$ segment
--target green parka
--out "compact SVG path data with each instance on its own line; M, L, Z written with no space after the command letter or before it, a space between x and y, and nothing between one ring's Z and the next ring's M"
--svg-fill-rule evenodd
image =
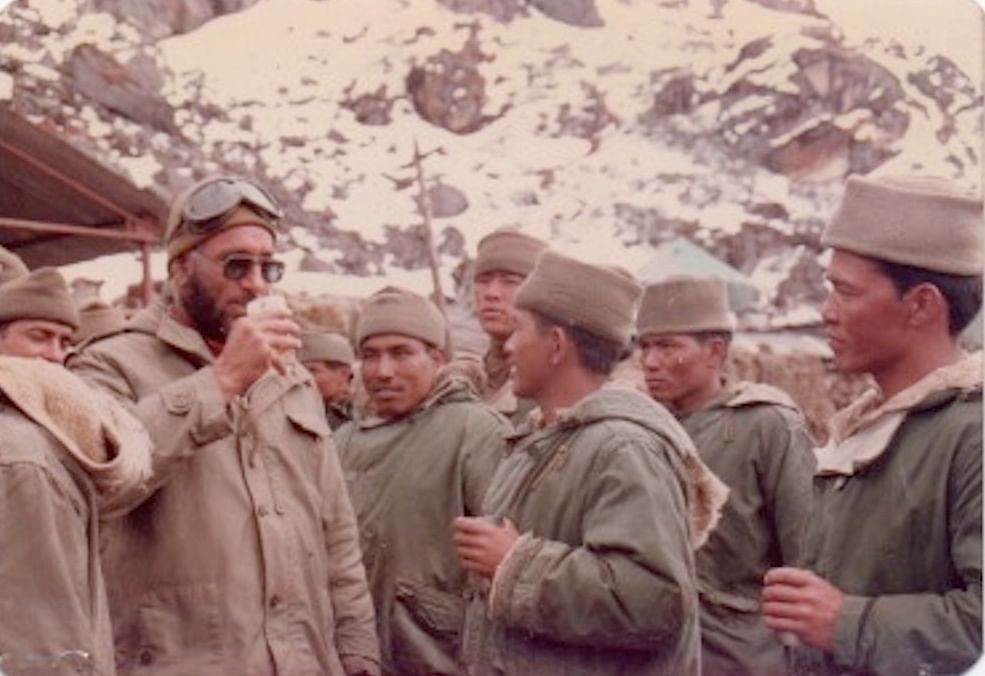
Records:
M477 400L462 380L454 378L439 385L419 407L407 416L389 420L374 417L347 423L336 432L336 440L359 525L365 567L375 605L385 674L460 675L458 656L464 612L463 590L466 576L457 559L451 536L451 522L458 516L478 514L487 485L503 455L506 435L512 430L507 421Z
M227 404L220 391L213 370L214 357L199 334L171 319L160 304L140 312L123 333L95 341L70 360L69 367L93 385L129 404L154 441L153 495L140 506L104 529L104 563L120 674L320 674L333 676L380 671L372 605L361 562L356 523L320 399L306 370L292 362L284 377L269 371L245 395Z
M670 413L640 393L626 388L604 387L581 400L551 424L535 430L535 415L512 441L513 447L495 475L484 504L485 515L509 518L523 535L499 566L491 587L475 583L468 608L463 657L472 676L655 675L686 676L700 673L698 606L689 515L690 491L681 448L694 448Z
M809 511L814 468L813 443L802 416L793 401L784 392L762 383L726 383L720 395L703 407L679 418L707 465L731 489L720 521L696 556L701 604L702 672L705 676L779 676L786 672L783 646L761 618L760 603L763 576L770 567L797 564L803 531Z
M792 675L922 676L964 673L982 652L982 432L981 359L970 365L974 387L933 387L907 411L882 452L851 474L820 471L816 478L813 513L804 542L806 566L847 594L836 628L834 652L828 655L802 646L793 652Z

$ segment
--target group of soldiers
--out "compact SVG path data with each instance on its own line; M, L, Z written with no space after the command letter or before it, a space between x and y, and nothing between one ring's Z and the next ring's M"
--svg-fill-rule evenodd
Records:
M731 379L726 368L735 324L721 280L682 276L644 287L625 269L573 259L515 228L499 228L479 241L473 273L476 316L491 345L481 360L454 352L447 320L431 300L400 287L386 287L363 301L351 335L306 332L284 304L264 303L285 271L274 250L283 213L264 187L246 178L219 176L197 182L174 200L166 229L168 279L163 297L119 326L68 349L80 320L63 277L53 268L30 269L0 249L0 671L5 673L558 676L636 674L675 676L913 675L962 673L982 651L982 360L957 340L982 305L983 203L939 178L852 176L820 242L831 249L826 275L830 288L822 313L837 370L872 375L872 387L832 419L827 444L817 448L794 401L775 387ZM629 359L638 360L646 386L633 385L619 374Z

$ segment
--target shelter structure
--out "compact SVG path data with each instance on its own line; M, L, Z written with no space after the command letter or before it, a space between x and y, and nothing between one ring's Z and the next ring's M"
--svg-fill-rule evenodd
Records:
M0 243L20 256L29 267L56 266L88 260L98 256L130 250L140 250L143 264L142 297L145 303L151 298L150 255L152 248L161 242L167 211L167 200L151 190L138 188L128 179L112 171L68 142L55 131L32 123L5 107L0 107Z

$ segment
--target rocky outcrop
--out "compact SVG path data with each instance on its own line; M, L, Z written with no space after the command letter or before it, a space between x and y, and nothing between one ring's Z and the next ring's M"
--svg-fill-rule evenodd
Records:
M595 28L603 26L604 22L597 8L594 0L528 0L529 4L550 18L575 26L589 28Z
M78 93L133 121L159 131L176 133L173 108L157 93L164 82L154 62L143 54L139 54L125 65L92 44L84 43L72 50L64 67L65 73Z
M253 4L259 0L89 0L92 9L109 13L121 21L131 25L153 41L173 35L186 33L196 29L215 17L241 10Z
M297 19L284 19L280 3L251 0L84 0L76 15L52 19L43 3L11 3L0 17L0 105L5 105L163 193L173 193L206 173L224 171L258 176L284 204L293 232L280 241L305 247L302 268L354 275L378 274L393 267L420 269L427 265L412 159L415 141L426 155L424 172L438 253L446 265L465 256L483 229L513 222L566 245L586 238L636 251L682 236L694 241L743 272L769 281L767 312L795 316L800 308L816 309L822 287L817 236L836 202L844 175L884 169L931 169L980 188L982 91L952 60L884 39L851 44L811 0L438 0L427 12L408 0L373 0L373 4L289 0ZM220 28L285 46L238 70L225 67L251 55L214 40ZM219 94L224 80L241 78L244 71L257 78L228 98ZM739 7L745 16L769 17L769 28L727 23ZM176 60L191 47L211 56ZM924 149L912 151L915 134ZM788 29L775 30L777 15Z
M428 58L423 65L412 67L406 79L406 87L417 112L424 120L458 134L468 134L476 131L505 114L510 106L505 106L496 114L484 113L486 81L478 69L482 62L490 60L493 56L482 53L475 28L472 33L460 51L442 50Z

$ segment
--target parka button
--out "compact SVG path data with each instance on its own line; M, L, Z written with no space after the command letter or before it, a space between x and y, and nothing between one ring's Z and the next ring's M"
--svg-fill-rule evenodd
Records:
M274 594L269 600L269 605L271 609L277 608L280 604L281 600L278 595Z
M138 660L141 665L150 665L154 660L153 653L149 650L141 650L138 656Z
M257 509L257 515L262 518L266 516L267 515L269 511L266 505L260 505Z

